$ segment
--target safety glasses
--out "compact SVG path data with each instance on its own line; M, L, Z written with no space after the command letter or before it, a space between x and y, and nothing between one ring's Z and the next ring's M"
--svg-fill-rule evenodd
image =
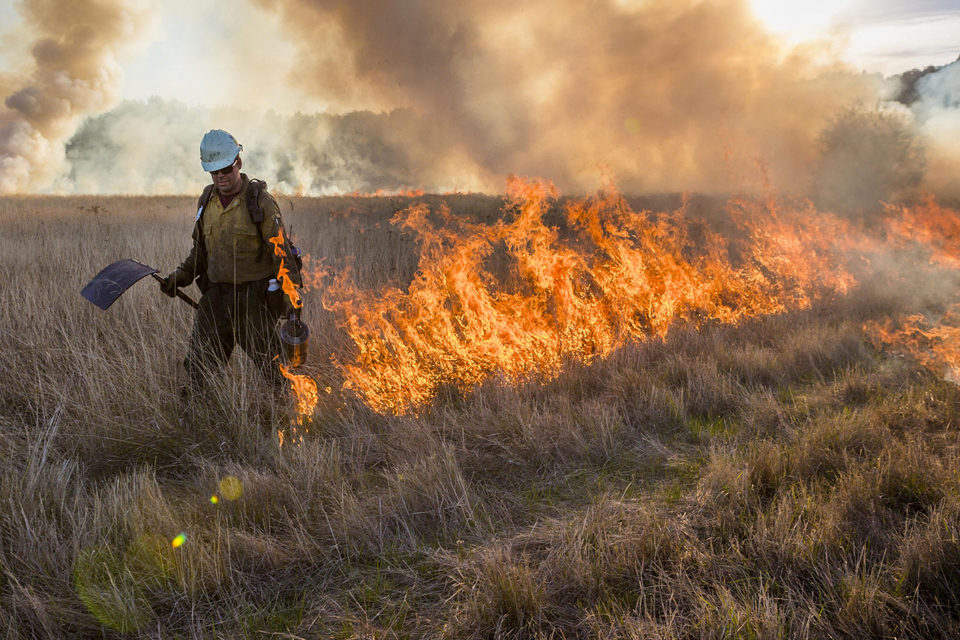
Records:
M212 176L221 175L227 175L233 172L236 166L236 159L232 164L227 167L209 172Z

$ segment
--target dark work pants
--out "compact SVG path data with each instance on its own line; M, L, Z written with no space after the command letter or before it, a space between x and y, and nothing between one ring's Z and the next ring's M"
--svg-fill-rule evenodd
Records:
M286 385L279 370L277 357L281 352L281 345L276 328L280 313L272 312L268 308L265 295L266 281L257 281L238 285L218 283L212 285L201 297L184 365L192 388L196 391L202 390L205 385L205 377L220 370L229 359L235 346L239 345L251 358L264 378L278 391Z

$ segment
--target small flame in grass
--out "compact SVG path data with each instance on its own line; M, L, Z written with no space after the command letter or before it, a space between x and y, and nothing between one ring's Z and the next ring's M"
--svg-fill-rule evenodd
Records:
M900 318L868 323L863 327L876 346L893 348L905 354L926 368L947 380L960 385L960 304L953 304L939 317L921 314L906 315ZM889 240L896 245L917 247L927 252L929 264L946 269L960 269L960 211L939 205L932 196L927 195L916 205L887 205L886 227Z
M950 307L941 318L928 318L921 314L916 314L904 317L898 322L888 319L881 323L875 322L867 323L864 328L877 346L888 346L904 353L932 372L956 384L960 384L960 305L955 304Z
M280 363L279 367L282 374L289 380L294 391L297 402L297 411L299 415L304 416L312 415L319 399L316 381L305 375L294 374L284 365Z
M283 376L289 380L297 402L297 415L291 426L293 442L298 443L302 440L302 434L298 434L298 427L307 432L305 425L307 419L311 416L319 400L317 382L308 376L295 374L290 371L286 366L281 363L279 368ZM284 444L285 439L282 429L278 434L280 446Z

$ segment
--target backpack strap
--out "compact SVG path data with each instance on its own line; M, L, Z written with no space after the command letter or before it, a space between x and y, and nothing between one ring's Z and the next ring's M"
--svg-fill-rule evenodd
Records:
M264 218L264 214L259 202L259 198L261 191L265 191L267 187L266 181L251 179L246 194L246 206L251 219L256 226L260 241L260 245L257 256L257 262L262 262L266 247L266 242L263 236L262 225Z
M209 184L204 189L198 200L198 209L195 221L199 225L203 213L213 193L214 188L214 184Z

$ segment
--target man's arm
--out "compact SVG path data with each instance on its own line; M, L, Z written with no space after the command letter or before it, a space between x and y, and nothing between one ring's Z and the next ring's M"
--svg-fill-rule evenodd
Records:
M171 273L165 279L160 285L161 291L171 297L175 297L177 287L186 287L193 283L195 279L206 271L206 252L202 242L200 224L195 224L192 235L193 243L190 252L185 260Z

